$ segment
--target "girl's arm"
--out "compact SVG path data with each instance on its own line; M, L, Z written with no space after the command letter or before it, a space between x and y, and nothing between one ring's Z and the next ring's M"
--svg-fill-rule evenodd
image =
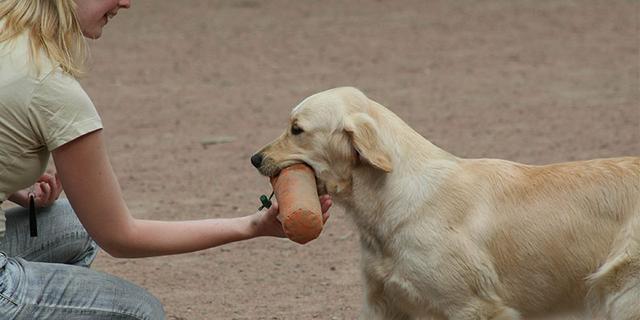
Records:
M137 257L154 256L192 252L232 242L260 236L284 236L281 225L277 220L277 204L265 212L258 212L249 216L237 218L208 219L193 221L156 221L137 219L131 215L123 199L120 187L112 168L106 151L102 130L98 130L76 139L54 150L53 157L67 197L83 225L95 241L113 257ZM321 199L324 218L328 217L327 211L331 205L331 199L324 195Z

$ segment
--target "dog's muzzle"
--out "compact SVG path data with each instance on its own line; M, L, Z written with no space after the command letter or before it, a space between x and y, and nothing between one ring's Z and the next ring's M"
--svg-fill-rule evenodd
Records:
M251 157L251 162L254 167L258 169L259 169L262 164L263 158L263 156L259 153L255 154Z
M270 177L276 176L279 172L281 168L280 168L274 163L272 159L266 157L260 152L251 156L251 163L262 175Z

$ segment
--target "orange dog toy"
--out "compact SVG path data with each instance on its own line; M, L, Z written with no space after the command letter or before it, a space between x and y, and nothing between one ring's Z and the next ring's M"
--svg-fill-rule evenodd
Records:
M271 178L271 182L279 207L279 213L278 217L282 224L285 233L288 238L300 244L304 244L318 237L323 229L323 222L320 203L318 197L315 178L313 170L305 164L296 164L289 167L282 169L278 176Z

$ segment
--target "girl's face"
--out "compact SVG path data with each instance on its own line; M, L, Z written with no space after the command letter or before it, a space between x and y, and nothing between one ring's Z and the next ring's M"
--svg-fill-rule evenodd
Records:
M95 39L99 38L102 33L102 29L109 19L113 18L117 13L120 8L129 8L131 1L129 0L75 0L77 7L77 17L84 36L88 38Z

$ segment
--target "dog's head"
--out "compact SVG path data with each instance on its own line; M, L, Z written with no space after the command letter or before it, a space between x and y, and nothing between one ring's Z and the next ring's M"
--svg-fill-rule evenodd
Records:
M377 104L370 100L360 91L354 88L344 87L321 92L305 99L292 110L287 128L282 135L261 149L251 157L251 162L264 176L274 177L284 168L296 163L305 163L314 169L318 183L318 192L323 193L338 194L348 189L351 184L352 171L357 166L366 166L389 173L392 169L392 164L388 149L381 138L379 124L380 115L376 109Z

